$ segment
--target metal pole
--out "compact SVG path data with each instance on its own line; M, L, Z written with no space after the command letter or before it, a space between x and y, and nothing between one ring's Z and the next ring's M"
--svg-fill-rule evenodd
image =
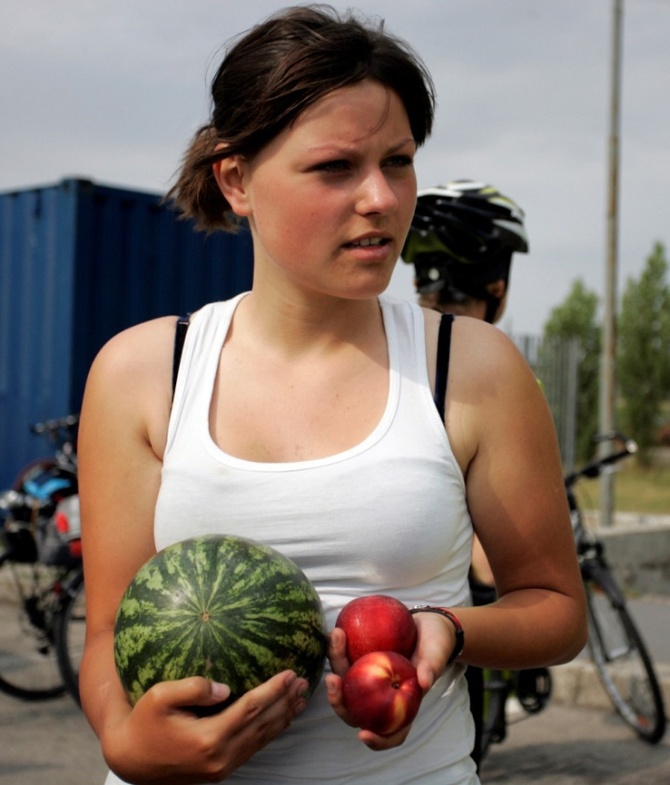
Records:
M604 433L615 430L616 379L616 346L618 210L620 85L621 81L621 52L623 0L613 0L612 54L611 69L611 91L607 215L607 249L605 275L605 286L602 351L601 360L600 431ZM610 527L613 521L614 501L614 475L606 472L600 478L600 502L601 524ZM602 447L604 452L610 449L605 442Z

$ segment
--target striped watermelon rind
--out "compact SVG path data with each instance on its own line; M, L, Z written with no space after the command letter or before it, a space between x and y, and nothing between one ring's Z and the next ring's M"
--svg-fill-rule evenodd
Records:
M272 548L252 540L230 536L207 536L180 541L159 552L141 567L123 596L116 616L114 650L117 672L131 703L135 703L153 684L197 675L226 684L231 688L231 701L285 669L291 669L309 681L309 694L313 692L322 676L326 652L325 618L318 593L296 564Z

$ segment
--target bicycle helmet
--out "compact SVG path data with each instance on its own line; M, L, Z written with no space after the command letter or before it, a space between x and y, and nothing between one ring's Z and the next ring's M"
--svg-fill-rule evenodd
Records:
M486 320L492 322L501 299L488 292L487 285L501 279L508 283L511 259L514 252L528 252L528 241L523 222L525 213L513 200L503 195L493 186L467 180L459 180L440 186L420 191L410 230L401 254L404 261L415 266L417 292L442 292L444 300L463 301L468 296L486 301L488 305Z

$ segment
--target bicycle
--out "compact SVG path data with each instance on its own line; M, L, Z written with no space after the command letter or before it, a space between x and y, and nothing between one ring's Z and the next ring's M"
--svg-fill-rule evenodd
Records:
M10 489L0 495L0 615L0 691L25 700L49 699L64 694L65 687L58 663L55 640L55 631L67 585L81 568L81 552L77 527L78 522L76 459L76 439L77 415L34 425L31 431L46 438L55 448L55 456L34 461L21 471Z
M598 478L606 468L637 452L637 443L618 433L609 433L599 439L618 442L623 446L620 450L587 465L565 478L577 551L586 592L589 623L588 647L603 686L623 720L645 741L655 744L663 738L666 726L666 718L662 694L652 659L640 633L627 607L626 600L606 560L602 541L584 526L583 517L574 495L574 485L581 477Z
M660 742L666 731L666 717L663 698L651 655L628 609L625 596L613 575L605 556L605 546L594 531L587 530L575 493L575 486L581 478L597 478L610 467L638 451L636 442L618 433L608 433L596 438L600 441L619 442L621 449L587 464L564 478L577 554L586 593L589 631L587 648L604 688L620 716L642 739L651 744ZM520 672L486 669L484 673L484 718L480 752L482 760L492 744L504 741L509 722L505 712L509 696L516 696L525 712L530 715L542 710L548 703L551 693L551 674L546 668Z

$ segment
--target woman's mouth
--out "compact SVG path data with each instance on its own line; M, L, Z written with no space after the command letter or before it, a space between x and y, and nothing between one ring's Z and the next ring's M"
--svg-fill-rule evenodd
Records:
M388 244L391 241L387 238L378 237L374 238L364 238L360 240L353 241L346 246L355 248L359 247L364 248L374 246L379 246Z

